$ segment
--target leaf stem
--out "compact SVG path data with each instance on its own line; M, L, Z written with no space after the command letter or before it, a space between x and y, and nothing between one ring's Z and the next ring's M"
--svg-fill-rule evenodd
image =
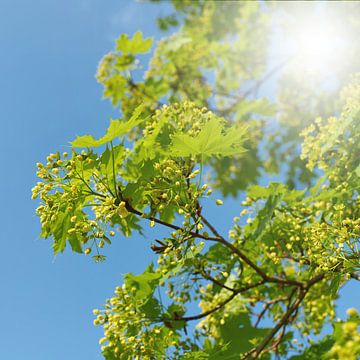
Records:
M114 183L115 197L117 197L117 187L116 183L115 166L115 161L114 152L113 143L114 142L110 141L111 148L112 164L113 180Z

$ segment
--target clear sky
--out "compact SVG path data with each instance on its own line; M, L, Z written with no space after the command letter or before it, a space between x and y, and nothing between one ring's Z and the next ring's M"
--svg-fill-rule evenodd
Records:
M34 213L36 202L31 201L31 189L37 180L35 162L44 160L49 153L56 150L64 150L75 136L85 133L101 134L107 126L113 111L108 101L102 101L102 87L93 79L100 58L113 47L115 38L122 32L133 33L140 29L148 36L162 37L154 24L156 17L170 8L169 4L160 5L121 0L100 1L96 0L0 0L0 117L2 132L1 150L4 160L1 170L1 189L3 205L0 210L2 221L1 242L3 247L0 265L1 290L0 307L2 315L0 324L0 359L25 360L101 359L98 342L103 330L92 325L92 309L101 306L106 298L111 296L116 285L121 284L121 274L131 271L141 273L151 254L143 239L118 239L111 248L111 255L105 263L95 264L90 258L68 252L53 259L51 241L37 240L40 228L39 222Z
M106 128L110 117L114 113L109 102L101 100L102 88L96 83L94 76L98 62L105 53L112 49L116 37L123 32L131 34L140 29L147 36L162 37L155 25L156 16L169 12L170 4L154 4L134 2L129 0L0 0L0 118L2 131L1 152L3 156L3 164L1 168L1 196L3 203L0 209L2 221L1 241L3 246L0 264L1 292L0 358L12 360L32 359L36 360L101 359L98 342L103 330L92 325L92 309L101 306L106 298L111 296L116 285L121 284L121 274L128 272L141 272L153 255L148 247L149 241L136 236L131 239L117 238L112 245L106 262L97 265L88 257L67 252L54 258L52 254L51 241L37 240L40 229L39 222L34 213L37 203L30 200L32 186L37 182L35 162L44 160L49 153L56 150L64 151L75 136L87 133L100 136ZM353 286L345 289L347 299L340 302L340 314L344 313L344 308L357 305ZM239 201L229 200L226 205L234 216L239 212ZM224 229L229 227L232 216L218 224Z

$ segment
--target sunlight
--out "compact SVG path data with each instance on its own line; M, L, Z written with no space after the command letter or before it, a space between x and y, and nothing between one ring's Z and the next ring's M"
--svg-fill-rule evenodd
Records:
M328 75L337 71L343 62L349 49L349 39L343 33L343 22L340 18L335 20L325 16L311 16L306 18L298 19L288 30L287 36L290 43L283 45L289 47L288 50L297 68L320 75Z
M334 34L333 29L328 24L324 23L311 24L305 24L303 28L298 30L300 31L295 34L296 48L296 55L306 69L319 71L322 67L334 62L337 57L338 44L336 40L336 34Z

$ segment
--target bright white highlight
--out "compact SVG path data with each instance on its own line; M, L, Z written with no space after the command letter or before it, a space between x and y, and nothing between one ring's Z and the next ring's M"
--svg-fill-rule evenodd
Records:
M286 40L282 45L281 53L287 53L297 70L309 72L321 76L326 76L340 69L347 55L350 46L349 39L344 33L344 19L333 19L325 13L319 13L315 15L304 16L296 18L286 30L285 36Z
M316 71L321 71L322 68L328 66L330 63L334 65L338 57L336 52L339 51L339 40L330 25L324 22L319 23L306 23L302 25L294 35L295 47L295 55L298 61L302 63L302 66L309 70Z

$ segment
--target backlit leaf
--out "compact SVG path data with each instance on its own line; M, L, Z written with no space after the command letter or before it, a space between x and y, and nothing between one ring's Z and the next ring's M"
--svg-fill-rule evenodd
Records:
M153 42L152 38L143 39L143 37L142 33L138 31L134 35L132 39L131 39L125 34L123 34L118 38L116 47L118 51L122 51L123 53L130 54L136 54L145 53L149 51L151 47Z
M172 144L169 149L169 153L175 156L181 157L200 156L204 159L213 156L228 156L240 154L245 151L242 146L245 139L246 127L233 127L225 129L223 121L219 118L213 117L205 124L196 136L192 136L180 132L173 135L172 140Z
M107 143L127 133L133 128L142 122L144 119L140 117L140 116L144 107L140 106L135 109L135 110L131 118L126 122L119 120L111 120L110 125L106 132L104 136L96 140L93 136L89 135L80 136L75 139L71 144L74 148L97 147Z

